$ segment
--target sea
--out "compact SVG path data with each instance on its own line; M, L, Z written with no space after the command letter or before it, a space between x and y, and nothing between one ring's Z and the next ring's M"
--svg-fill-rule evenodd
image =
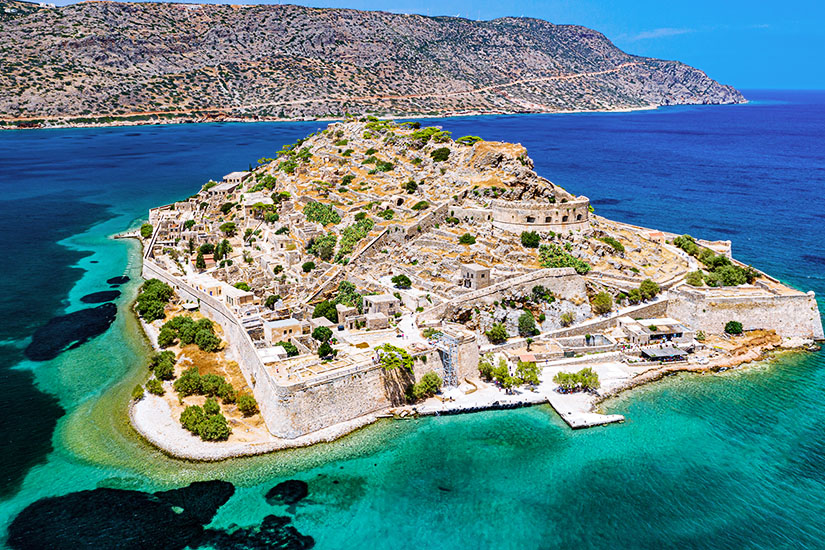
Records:
M787 353L725 373L675 376L626 393L604 405L607 412L626 415L625 423L572 432L548 406L405 421L380 421L331 444L215 463L194 463L169 458L138 437L127 421L126 408L132 388L146 377L149 348L129 307L141 283L139 244L110 236L140 225L150 207L189 197L205 182L273 156L281 146L326 126L323 122L231 123L0 131L0 423L0 545L13 548L156 548L483 549L825 548L825 356L821 353ZM745 105L669 107L628 113L486 116L422 120L453 133L525 144L539 174L574 193L589 196L597 214L625 222L704 238L732 240L733 255L800 289L815 291L825 312L825 92L749 90Z

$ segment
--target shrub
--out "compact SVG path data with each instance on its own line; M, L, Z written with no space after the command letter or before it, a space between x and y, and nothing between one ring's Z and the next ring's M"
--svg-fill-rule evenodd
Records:
M611 246L614 250L621 253L625 252L625 247L619 241L614 238L609 236L599 238L599 240Z
M274 344L274 345L283 347L286 351L288 357L291 357L299 355L299 351L295 345L289 342L280 341Z
M202 393L201 392L201 379L197 367L191 367L184 372L174 383L174 389L180 396L185 397Z
M404 185L404 187L407 193L411 194L415 192L418 188L418 184L415 181L411 180Z
M226 222L219 226L220 231L224 232L227 236L231 236L235 235L237 231L237 225L233 222Z
M476 238L472 235L470 233L466 233L459 237L459 243L465 245L471 245L476 243Z
M391 280L394 286L401 289L409 289L411 286L411 281L408 276L403 274L398 274L400 275L393 276Z
M158 345L162 348L166 348L174 345L176 338L176 332L164 326L159 332L158 339Z
M394 218L394 212L393 210L388 208L388 209L378 213L377 215L382 218L386 220L390 220Z
M206 419L206 415L202 407L195 405L189 405L182 412L180 418L181 425L187 430L194 434L198 435L200 426Z
M320 224L325 226L329 224L338 224L341 220L340 215L329 205L315 201L311 201L304 207L303 212L307 220L320 223Z
M141 385L137 385L133 390L131 395L131 399L134 401L140 401L144 396L144 390L142 386Z
M376 352L379 358L379 362L384 370L388 371L401 368L413 373L413 359L406 350L387 343L376 348Z
M481 137L469 135L467 136L460 137L455 140L459 144L470 146L479 141L484 141Z
M536 328L535 318L532 313L525 310L518 319L518 325L519 335L523 337L532 336L540 332Z
M725 326L724 331L728 334L735 335L742 334L743 330L743 326L742 323L734 320L727 322Z
M225 404L234 403L236 399L236 392L234 388L231 384L227 382L223 382L218 389L217 395L221 400Z
M333 323L337 323L337 310L334 304L328 300L324 300L316 305L313 311L312 318L325 317Z
M654 298L661 290L660 286L656 283L650 279L646 279L639 285L639 290L643 299L648 300Z
M685 280L687 284L692 286L699 287L703 285L704 275L701 270L697 270L687 274Z
M445 161L449 158L450 154L450 149L445 147L440 148L436 149L430 153L430 155L434 162L440 162Z
M316 267L314 262L310 261L309 261L302 264L302 269L305 273L309 273L311 271Z
M274 309L277 302L281 300L281 296L279 295L270 295L266 298L265 303L265 307L266 307L270 309Z
M237 398L237 406L244 416L249 416L253 415L258 412L258 406L256 400L250 394L244 394Z
M215 441L226 440L231 434L231 429L228 425L225 417L220 414L214 414L206 418L198 427L198 435L205 441Z
M541 239L538 233L534 231L529 232L525 231L521 233L521 242L524 247L531 248L538 248Z
M593 297L592 303L593 311L597 314L601 314L608 313L612 308L613 304L613 300L610 294L606 292L600 292Z
M489 341L494 344L500 344L505 342L508 338L506 327L501 323L496 323L485 334Z
M539 249L539 261L542 266L548 268L572 267L580 274L586 274L592 268L589 264L573 256L557 245L553 243L541 245Z
M140 233L143 238L147 238L151 237L153 232L153 228L152 224L148 223L145 223L141 225L140 229Z
M408 400L415 401L435 395L440 389L443 383L442 379L434 372L431 371L424 374L419 382L412 385L409 389L407 393Z
M218 403L214 399L210 397L211 398L207 398L203 406L204 413L208 416L220 413L220 407Z
M318 356L321 358L325 358L333 356L337 353L332 347L329 342L322 342L318 349Z
M146 321L151 322L165 317L164 306L172 296L174 291L170 286L155 278L147 280L142 286L141 290L136 299L135 311Z
M561 315L560 322L563 327L567 327L573 324L574 320L572 312L566 312Z
M246 282L239 282L234 285L234 287L243 291L245 291L249 292L251 289L248 283Z
M215 374L207 374L200 377L200 388L198 393L211 397L217 395L222 384L226 383L224 378Z
M328 342L332 338L333 334L332 330L325 326L317 326L313 331L311 335L313 339L314 339L320 342Z

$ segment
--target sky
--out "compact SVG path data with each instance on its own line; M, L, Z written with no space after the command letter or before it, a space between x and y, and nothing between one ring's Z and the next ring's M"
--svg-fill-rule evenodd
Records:
M289 3L318 7L339 7L432 15L446 15L485 20L506 16L520 16L540 18L556 24L578 24L600 31L627 53L681 61L705 71L712 78L741 89L825 89L825 0L526 0L520 1L480 0L293 0ZM234 0L238 3L273 4L278 0ZM234 3L211 1L207 3ZM60 4L74 3L64 0Z

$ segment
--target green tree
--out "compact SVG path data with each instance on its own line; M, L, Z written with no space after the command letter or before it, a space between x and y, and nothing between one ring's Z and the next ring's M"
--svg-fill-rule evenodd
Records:
M733 320L726 322L724 330L727 334L735 335L742 334L743 330L743 326L741 322Z
M529 232L525 231L521 233L521 242L524 247L529 248L538 248L541 239L538 233L534 231Z
M131 396L132 400L135 401L140 401L144 396L144 390L142 386L138 384L133 390Z
M140 232L141 236L145 239L151 237L153 232L153 225L149 223L143 223L140 228Z
M180 418L181 426L194 434L198 435L200 430L200 426L206 419L206 415L202 407L195 405L189 405L182 412Z
M217 395L225 405L226 404L234 403L236 399L236 392L233 386L229 382L225 382L220 385Z
M411 286L411 281L408 276L403 274L398 274L400 275L393 276L391 280L394 286L401 289L409 289Z
M253 415L258 412L258 406L256 400L250 394L244 394L237 398L237 404L238 408L244 416L249 416Z
M190 219L185 221L183 226L184 230L189 230L194 226L196 222L194 219Z
M530 311L525 310L518 318L518 325L519 335L523 337L535 335L539 332L536 327L535 319L533 315Z
M335 355L336 351L332 347L329 342L322 342L318 349L318 354L320 358L326 358Z
M703 284L703 273L700 269L696 271L690 272L686 275L685 280L688 285L697 287L701 287Z
M508 338L506 327L501 323L495 323L485 334L489 341L494 344L500 344L505 342Z
M540 382L539 376L540 370L535 362L530 362L518 361L516 371L516 376L524 382L535 386L539 384Z
M655 297L661 290L659 285L650 279L646 279L639 285L639 290L644 300L649 300Z
M173 386L175 391L182 397L186 397L191 395L195 395L201 393L201 379L197 367L190 367L175 381Z
M173 330L168 328L169 327L163 326L159 332L158 337L158 344L161 348L165 348L174 345L176 338L176 334Z
M608 293L603 291L595 295L592 302L593 311L597 314L602 314L607 313L612 310L613 304L612 296Z
M221 385L225 383L225 379L219 375L213 374L207 374L200 377L200 393L209 397L212 397L218 394Z
M418 185L415 181L411 180L404 185L404 187L407 193L412 194L418 189Z
M443 383L442 379L434 372L431 371L424 374L420 381L410 386L407 392L407 397L409 401L415 401L435 395L440 389Z
M196 257L196 261L195 266L198 269L206 269L206 264L203 252L199 251Z
M302 269L305 273L309 273L311 271L315 268L315 263L311 261L309 261L302 264Z
M327 300L323 300L325 301L320 302L315 306L313 311L312 318L325 317L333 323L337 323L337 310L334 304Z
M331 329L325 326L317 326L313 331L311 335L314 339L320 342L328 342L332 338L333 334Z
M223 232L230 237L235 235L237 230L237 225L233 222L227 222L220 225L219 229Z
M276 303L281 300L281 296L279 295L270 295L266 298L265 303L265 307L270 308L268 309L274 310Z
M221 414L215 414L207 417L198 427L198 434L202 440L209 441L217 441L226 440L231 434L231 428L229 427L225 417Z

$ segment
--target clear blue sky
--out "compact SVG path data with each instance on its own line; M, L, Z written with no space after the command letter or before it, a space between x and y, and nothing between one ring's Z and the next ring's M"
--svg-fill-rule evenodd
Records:
M764 88L785 89L825 89L825 0L612 0L533 0L517 1L483 0L294 0L290 3L321 7L340 7L433 15L457 15L472 19L492 19L504 16L524 16L544 19L557 24L580 24L600 31L628 53L682 61L701 69L718 81L744 89ZM239 3L279 3L276 1L234 0ZM64 0L60 4L72 3Z

